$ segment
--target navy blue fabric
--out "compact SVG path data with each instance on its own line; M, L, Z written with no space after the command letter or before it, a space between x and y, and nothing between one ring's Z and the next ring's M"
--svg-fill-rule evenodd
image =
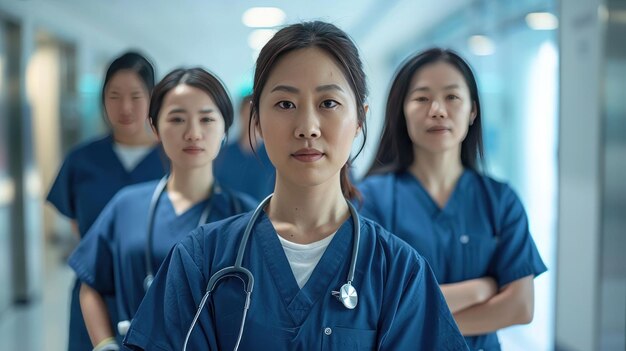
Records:
M161 178L165 173L166 169L160 148L155 147L130 173L124 168L113 149L113 137L109 135L102 138L82 144L76 147L67 155L55 180L47 196L47 201L54 205L60 213L77 222L80 236L83 237L102 210L112 197L122 188L129 185ZM77 351L92 350L92 345L86 330L79 303L79 291L80 283L76 281L72 290L70 313L69 338L68 351ZM111 308L112 300L107 302Z
M154 181L125 187L108 204L69 259L69 263L81 281L87 284L104 296L114 298L117 318L113 322L115 326L120 321L132 319L145 294L143 284L147 271L146 266L147 230L150 202L158 181ZM186 235L197 227L202 213L210 205L210 212L207 222L217 221L254 208L256 202L247 195L231 192L217 186L214 193L209 199L199 202L181 214L176 214L166 190L161 194L156 209L154 219L153 243L151 249L153 265L152 272L157 272L161 263L174 245Z
M547 269L540 257L529 231L527 216L520 200L509 186L467 169L462 175L444 208L439 207L416 178L408 172L392 173L368 177L359 186L363 196L362 214L377 222L416 249L430 264L439 283L448 284L488 276L493 277L500 287L529 275L537 276ZM465 338L471 350L501 350L496 333Z
M238 142L234 142L222 147L218 156L214 161L214 174L221 184L228 188L248 194L259 201L263 199L272 192L274 188L275 170L268 157L263 145L256 150L256 155L242 150Z
M414 250L371 221L361 219L361 238L354 282L359 295L359 305L353 310L346 309L331 293L345 283L352 254L353 222L349 218L338 230L304 287L299 289L275 230L264 213L258 220L249 240L242 265L254 274L255 283L240 350L468 350L449 311L429 266ZM194 231L174 248L165 261L134 319L125 341L126 346L134 350L181 350L189 327L206 288L209 277L222 268L233 265L244 229L251 217L251 213L203 226ZM229 278L219 283L192 332L188 350L232 350L239 330L244 301L243 285L239 279Z

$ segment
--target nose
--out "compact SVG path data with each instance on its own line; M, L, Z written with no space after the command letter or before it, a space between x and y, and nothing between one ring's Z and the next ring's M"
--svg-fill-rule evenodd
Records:
M438 100L433 100L429 113L429 115L433 118L442 118L447 117L447 112L445 108L445 105Z
M202 134L200 126L192 121L190 121L190 122L187 126L184 136L185 140L189 141L193 141L200 140L202 136Z
M313 110L307 109L300 114L297 118L298 124L294 131L295 137L299 139L316 139L320 137L321 133L319 123L319 118Z
M124 98L122 101L122 113L125 115L130 115L132 112L133 107L132 106L133 104L131 98Z

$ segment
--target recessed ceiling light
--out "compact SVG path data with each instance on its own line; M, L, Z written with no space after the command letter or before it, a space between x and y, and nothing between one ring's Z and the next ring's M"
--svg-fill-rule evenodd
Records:
M528 13L525 18L527 24L531 29L536 30L553 30L558 28L558 19L554 14L546 12L537 12L533 13Z
M480 56L484 56L491 55L495 52L495 45L493 41L489 37L482 35L473 35L468 40L468 44L469 48L473 54Z
M279 26L285 23L286 15L284 11L279 8L273 7L254 7L245 11L242 16L242 20L243 24L249 27L256 28L263 28L274 27Z

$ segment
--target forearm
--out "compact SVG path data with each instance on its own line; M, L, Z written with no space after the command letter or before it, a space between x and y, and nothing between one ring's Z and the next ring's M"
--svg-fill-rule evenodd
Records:
M102 297L97 291L85 284L82 284L80 291L80 303L86 327L91 341L93 345L98 345L104 340L115 336L110 326L111 325L109 316L106 305Z
M453 314L461 333L466 336L483 334L493 332L505 327L518 324L527 324L533 319L534 297L534 288L532 280L532 275L518 280L506 286L497 294L484 303L470 307L466 309Z
M470 307L484 302L496 294L496 285L492 278L478 278L455 283L439 285L443 294L449 309L453 314Z

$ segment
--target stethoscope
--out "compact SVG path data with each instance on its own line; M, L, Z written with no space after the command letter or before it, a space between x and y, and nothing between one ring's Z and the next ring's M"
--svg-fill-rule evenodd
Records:
M146 275L143 282L143 287L146 293L154 280L153 259L152 250L154 235L154 221L159 200L165 190L169 176L170 175L166 175L158 183L152 195L149 207L147 233L147 239L144 253L146 268ZM213 200L210 200L201 214L197 227L205 224L211 212ZM127 333L130 325L130 320L123 320L117 323L118 332L123 336ZM221 192L220 187L214 181L210 191L211 197L216 192Z
M238 350L243 334L247 313L250 306L251 296L254 284L254 276L249 270L242 266L243 258L250 235L257 220L272 197L272 195L268 195L258 206L253 213L246 227L241 241L238 250L234 266L226 267L220 270L211 276L207 284L207 289L201 301L184 340L183 351L186 351L189 338L206 303L211 294L215 289L219 281L224 278L233 277L240 279L243 284L246 295L244 306L243 314L237 339L234 350ZM336 297L347 309L353 309L357 306L358 300L358 295L356 290L352 284L354 277L359 248L360 234L360 221L358 213L351 203L347 201L348 206L353 220L353 243L352 254L347 281L338 291L332 291L332 296Z

